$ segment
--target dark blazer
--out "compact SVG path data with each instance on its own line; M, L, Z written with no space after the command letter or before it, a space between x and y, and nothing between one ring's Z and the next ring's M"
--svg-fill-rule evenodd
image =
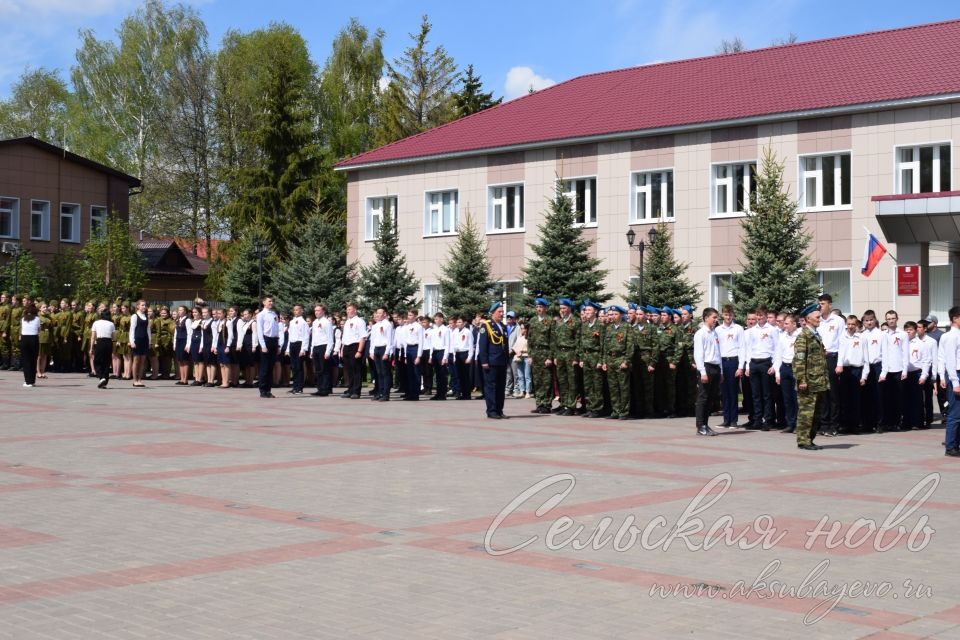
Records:
M481 328L479 335L478 354L478 361L481 365L486 364L493 366L507 366L509 361L508 335L504 325L490 321L486 321Z

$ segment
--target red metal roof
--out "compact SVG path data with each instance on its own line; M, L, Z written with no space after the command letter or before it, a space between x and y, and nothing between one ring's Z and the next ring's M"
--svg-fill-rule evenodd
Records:
M336 165L342 169L371 164L563 140L683 126L940 95L960 92L960 20L937 23L781 46L764 49L650 65L581 76L540 91L350 158Z

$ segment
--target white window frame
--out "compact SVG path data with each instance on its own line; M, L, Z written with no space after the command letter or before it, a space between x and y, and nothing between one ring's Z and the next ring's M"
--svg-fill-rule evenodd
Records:
M932 183L933 189L930 193L936 193L942 191L940 183L940 146L948 146L950 150L951 171L953 171L956 161L951 140L937 141L903 145L896 145L893 150L894 178L894 184L895 194L902 195L917 194L921 193L919 189L920 185L920 160L919 153L921 148L933 147ZM913 169L911 192L903 191L902 176L902 171L908 168ZM900 162L900 152L905 149L913 149L914 160L910 162ZM956 189L956 185L951 184L951 189Z
M524 204L526 195L525 181L494 184L487 185L487 235L521 233L525 232L526 217ZM523 224L518 226L497 228L495 224L495 215L494 210L497 203L494 195L495 189L504 189L504 194L501 199L505 207L507 202L506 190L511 187L520 187L520 193L515 193L514 198L515 211L519 212L515 216L515 224L523 218ZM503 208L503 221L506 222L506 209Z
M382 221L383 209L383 202L387 200L393 200L392 219L396 233L396 224L398 220L397 208L399 199L397 195L367 196L365 203L364 240L371 243L379 238L379 228ZM373 226L372 222L374 217L378 218L377 229L377 233L373 233ZM380 209L374 208L374 201L381 201L381 205ZM373 212L377 212L375 216Z
M629 224L643 223L674 222L676 209L676 196L675 192L676 182L676 173L674 167L666 167L630 172L630 183ZM652 209L652 184L642 185L637 184L639 175L661 173L661 203L669 203L672 194L674 211L660 217L654 217ZM645 207L649 215L640 219L637 209L637 198L642 193L645 198ZM667 171L673 174L673 180L669 182L666 178ZM670 194L670 185L673 186L674 193Z
M852 210L853 190L853 182L852 178L853 168L852 152L848 150L822 153L798 155L798 208L805 212L848 210ZM834 191L838 199L842 199L842 156L850 156L850 175L847 179L850 183L850 202L831 205L823 205L823 180L822 157L834 157L834 174L833 179ZM815 204L811 206L806 205L806 182L809 177L816 177L816 187ZM817 161L815 170L806 170L806 159L815 158Z
M30 217L29 224L29 238L33 241L50 241L50 222L51 202L46 200L31 199ZM45 204L46 208L41 214L41 232L39 236L33 235L33 217L35 213L33 208L35 203Z
M79 203L61 202L59 209L57 235L59 242L72 243L80 243L80 220L82 213L82 208ZM71 218L71 239L64 239L62 236L62 229L63 219L67 214L62 213L65 206L69 206L74 208L74 212L68 216Z
M853 283L852 270L848 268L820 268L816 270L817 279L817 285L822 294L824 284L823 273L828 272L843 272L847 273L848 283L848 294L850 298L848 305L844 306L840 300L834 299L833 306L839 309L843 312L845 317L853 313L851 308L853 300ZM828 291L827 293L834 294Z
M90 205L89 235L90 239L98 236L94 232L94 224L95 220L99 220L102 228L105 232L108 215L108 208L104 205ZM95 210L102 210L102 215L95 215Z
M758 160L744 160L733 162L722 162L710 163L710 218L730 218L745 217L749 209L750 193L750 169L753 165L753 173L757 170ZM746 210L742 211L735 210L736 202L735 170L736 166L742 166L746 169L743 176L746 181L744 188L744 205ZM722 182L727 184L727 206L728 210L722 213L718 211L718 204L717 191ZM733 175L723 178L717 178L719 167L734 167Z
M459 190L456 188L442 188L440 189L431 189L424 192L424 228L423 237L435 237L456 236L459 222ZM451 230L447 232L443 231L443 206L442 202L443 194L452 193L454 198L453 217ZM438 232L431 232L431 223L434 210L437 210ZM432 202L432 196L440 194L441 202L436 204Z
M516 308L510 309L506 296L507 285L514 285L518 284L521 285L521 291L520 293L521 297L526 294L526 288L522 286L522 280L518 279L505 279L503 280L498 280L495 285L498 293L500 294L500 300L503 304L505 313L511 310L518 311L522 303Z
M19 239L20 198L9 196L0 196L1 199L13 201L13 205L11 209L3 209L4 212L8 212L10 216L10 234L0 234L0 238L13 239Z
M439 283L426 283L422 285L421 292L421 315L431 317L442 308L442 295L441 288ZM432 308L428 308L428 297L427 293L428 289L436 291L434 306Z
M729 276L731 280L731 288L736 275L737 274L730 272L711 272L709 275L710 298L711 302L710 306L716 309L720 310L724 304L733 304L733 301L725 301L721 302L719 299L719 292L717 284L715 282L715 278L721 276Z
M573 226L589 228L597 227L598 221L598 216L597 211L592 208L592 201L596 198L592 191L597 188L598 177L596 175L584 176L568 178L563 178L564 195L570 199L576 217L577 213L576 208L576 199L577 191L575 182L585 181L584 214L584 223L575 222ZM590 186L592 181L593 189ZM570 189L565 188L569 185ZM599 206L599 199L597 203Z

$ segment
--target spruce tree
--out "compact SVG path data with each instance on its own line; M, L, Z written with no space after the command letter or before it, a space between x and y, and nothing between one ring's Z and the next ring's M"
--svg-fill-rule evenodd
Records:
M457 240L450 248L449 258L442 265L442 275L439 279L441 304L445 314L463 316L471 319L479 311L486 311L491 301L492 292L496 284L491 274L491 261L487 254L487 244L484 236L480 233L472 216L467 212L465 218L459 223Z
M639 280L626 283L629 300L660 307L665 306L698 305L703 293L686 276L686 271L690 264L678 262L673 253L670 230L667 224L661 222L656 227L657 233L654 241L648 244L645 250L645 256L643 276L643 298L641 302Z
M375 259L371 264L360 267L359 283L357 288L358 302L365 317L369 317L376 308L383 307L389 312L404 310L418 305L417 294L421 283L407 267L405 258L398 248L398 237L391 216L383 216L379 228L379 236L374 243Z
M458 117L464 117L502 103L502 97L494 100L492 92L483 92L481 78L474 74L473 64L467 66L460 91L454 94L454 99Z
M341 231L324 217L317 214L302 224L297 234L296 245L292 248L290 256L275 272L271 280L271 289L279 310L291 310L294 304L301 304L308 308L319 301L332 310L343 309L349 300L352 289L353 267L346 262L346 250Z
M756 179L756 187L750 196L750 210L742 221L743 236L742 247L745 262L741 261L741 271L733 276L732 296L737 313L741 317L761 304L770 309L793 311L812 301L818 293L817 277L814 264L808 252L811 236L804 228L805 219L783 181L784 164L780 162L770 148L765 148L760 169Z
M44 273L30 249L23 249L16 260L9 256L6 264L0 267L0 286L17 295L29 295L34 298L48 295L48 288Z
M144 258L130 233L128 222L112 212L107 219L102 233L91 238L81 250L78 271L77 295L83 298L96 298L112 300L118 297L138 296L147 280L144 268Z
M583 237L582 227L577 226L572 203L562 190L562 182L557 180L555 194L551 201L543 222L539 227L539 243L530 245L535 257L530 258L522 271L526 305L532 309L534 297L545 296L553 302L560 297L568 297L578 302L588 297L597 302L609 301L611 295L605 292L604 281L608 272L600 268L601 260L591 257L589 252L592 241Z
M226 268L222 275L222 287L220 291L220 297L229 304L244 308L255 308L259 304L258 293L260 272L259 258L254 249L254 242L257 237L255 233L248 233L238 240L234 240L224 251L224 260L226 264ZM263 274L263 295L270 293L271 289L269 274L274 270L269 268L270 262L269 257L265 256Z

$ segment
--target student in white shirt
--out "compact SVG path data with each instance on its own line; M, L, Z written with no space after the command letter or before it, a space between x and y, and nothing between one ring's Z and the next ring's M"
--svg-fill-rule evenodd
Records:
M723 306L722 311L723 323L716 328L720 343L722 377L721 384L721 400L723 415L722 427L736 427L738 420L738 402L740 377L738 373L739 365L739 359L744 330L740 325L734 322L734 311L732 305L728 304Z
M318 304L314 306L315 318L311 326L310 340L309 340L317 390L311 395L318 396L327 396L332 392L331 371L331 357L334 352L333 324L327 313L326 305Z
M880 432L880 426L883 422L883 402L880 395L879 378L882 368L882 358L885 341L885 334L878 328L878 320L873 310L867 310L862 317L861 337L863 342L865 362L861 380L862 380L861 424L864 431Z
M304 374L303 359L308 353L309 334L310 328L303 316L303 305L295 304L293 308L293 315L289 322L287 330L288 334L288 345L287 349L290 359L292 378L292 388L287 392L293 394L303 394Z
M886 331L883 336L884 344L882 359L882 367L879 379L881 386L881 393L884 403L882 428L896 431L900 428L902 408L902 382L906 380L907 375L908 347L909 338L905 333L897 328L898 314L893 309L885 313Z
M787 314L784 318L784 330L779 334L773 365L775 373L775 380L781 391L784 401L785 425L782 431L786 433L794 433L796 429L798 406L796 379L793 372L794 346L797 336L800 331L798 327L798 317L794 314Z
M426 395L433 396L433 363L431 351L433 344L433 334L434 330L429 317L423 315L420 319L420 323L423 328L423 352L420 365L421 387L421 394Z
M394 327L384 307L378 307L374 313L374 324L370 333L370 357L373 361L376 380L376 389L375 400L382 402L389 401L392 387L392 380L391 359L393 351L394 337Z
M861 332L861 324L856 315L850 315L846 320L845 328L840 337L837 365L835 371L840 377L840 431L847 433L859 433L861 425L862 388L868 375L866 341Z
M238 366L244 373L244 387L250 388L255 377L257 364L256 359L256 351L258 344L254 319L250 309L244 309L241 314L241 318L237 325Z
M91 332L91 341L94 360L95 374L99 380L98 388L102 389L107 387L113 348L113 338L116 330L109 311L105 309L101 313L99 319L92 323Z
M394 344L393 342L394 354L393 358L394 366L394 371L393 376L395 386L402 399L406 394L406 389L407 375L405 359L406 343L405 344L406 334L403 330L406 325L406 314L395 313L393 316L394 322Z
M458 400L467 400L471 399L472 386L470 372L470 366L472 362L472 357L475 347L473 333L467 324L465 317L456 317L456 327L451 335L451 339L459 387ZM515 392L515 398L519 396Z
M430 335L431 355L431 361L433 368L434 378L436 382L436 393L429 399L434 400L446 400L448 375L447 366L448 359L447 354L451 351L450 344L450 331L445 322L445 315L437 311L434 317L434 324Z
M697 435L702 436L713 436L717 434L707 424L711 409L719 394L721 371L720 340L715 330L718 318L716 309L708 308L703 311L703 323L694 335L693 354L694 364L699 373L698 384L698 390L695 408Z
M929 328L931 322L925 318L917 323L917 336L921 341L928 352L931 365L930 374L923 386L923 398L921 413L921 428L929 428L933 422L933 399L935 388L938 388L939 373L938 358L938 344L936 339L930 335Z
M953 306L948 313L952 328L939 339L939 351L941 355L942 380L947 392L948 412L944 443L945 447L945 455L953 457L960 457L960 306Z
M903 430L918 429L923 425L922 405L923 401L923 388L929 378L932 365L932 352L917 335L917 323L909 321L903 327L909 339L906 371L907 377L903 385Z
M352 399L360 399L362 376L361 361L366 340L366 323L363 318L358 316L355 304L349 303L346 308L347 316L342 329L342 336L341 357L348 386L342 397Z
M23 313L19 321L21 326L20 338L21 360L24 380L23 387L30 388L35 386L39 351L39 335L42 322L35 304L24 295L24 308Z
M745 331L740 357L740 370L749 376L754 408L753 421L747 423L747 428L767 431L775 424L773 388L774 382L773 359L778 329L767 322L767 310L763 305L756 309L757 325Z
M419 400L421 384L420 379L420 365L424 350L424 332L422 324L418 321L415 311L410 310L407 315L407 321L403 328L403 342L405 346L405 357L406 379L404 401L415 401Z
M818 297L821 314L821 323L817 330L825 349L826 354L829 389L826 395L821 416L821 431L824 435L835 434L839 431L840 417L840 383L837 371L838 355L841 335L844 331L846 325L844 318L834 313L831 294L825 293Z
M273 375L280 345L281 331L278 314L273 310L274 302L272 296L265 296L262 301L263 308L256 316L255 320L256 336L261 347L258 383L261 398L274 398L272 391Z

